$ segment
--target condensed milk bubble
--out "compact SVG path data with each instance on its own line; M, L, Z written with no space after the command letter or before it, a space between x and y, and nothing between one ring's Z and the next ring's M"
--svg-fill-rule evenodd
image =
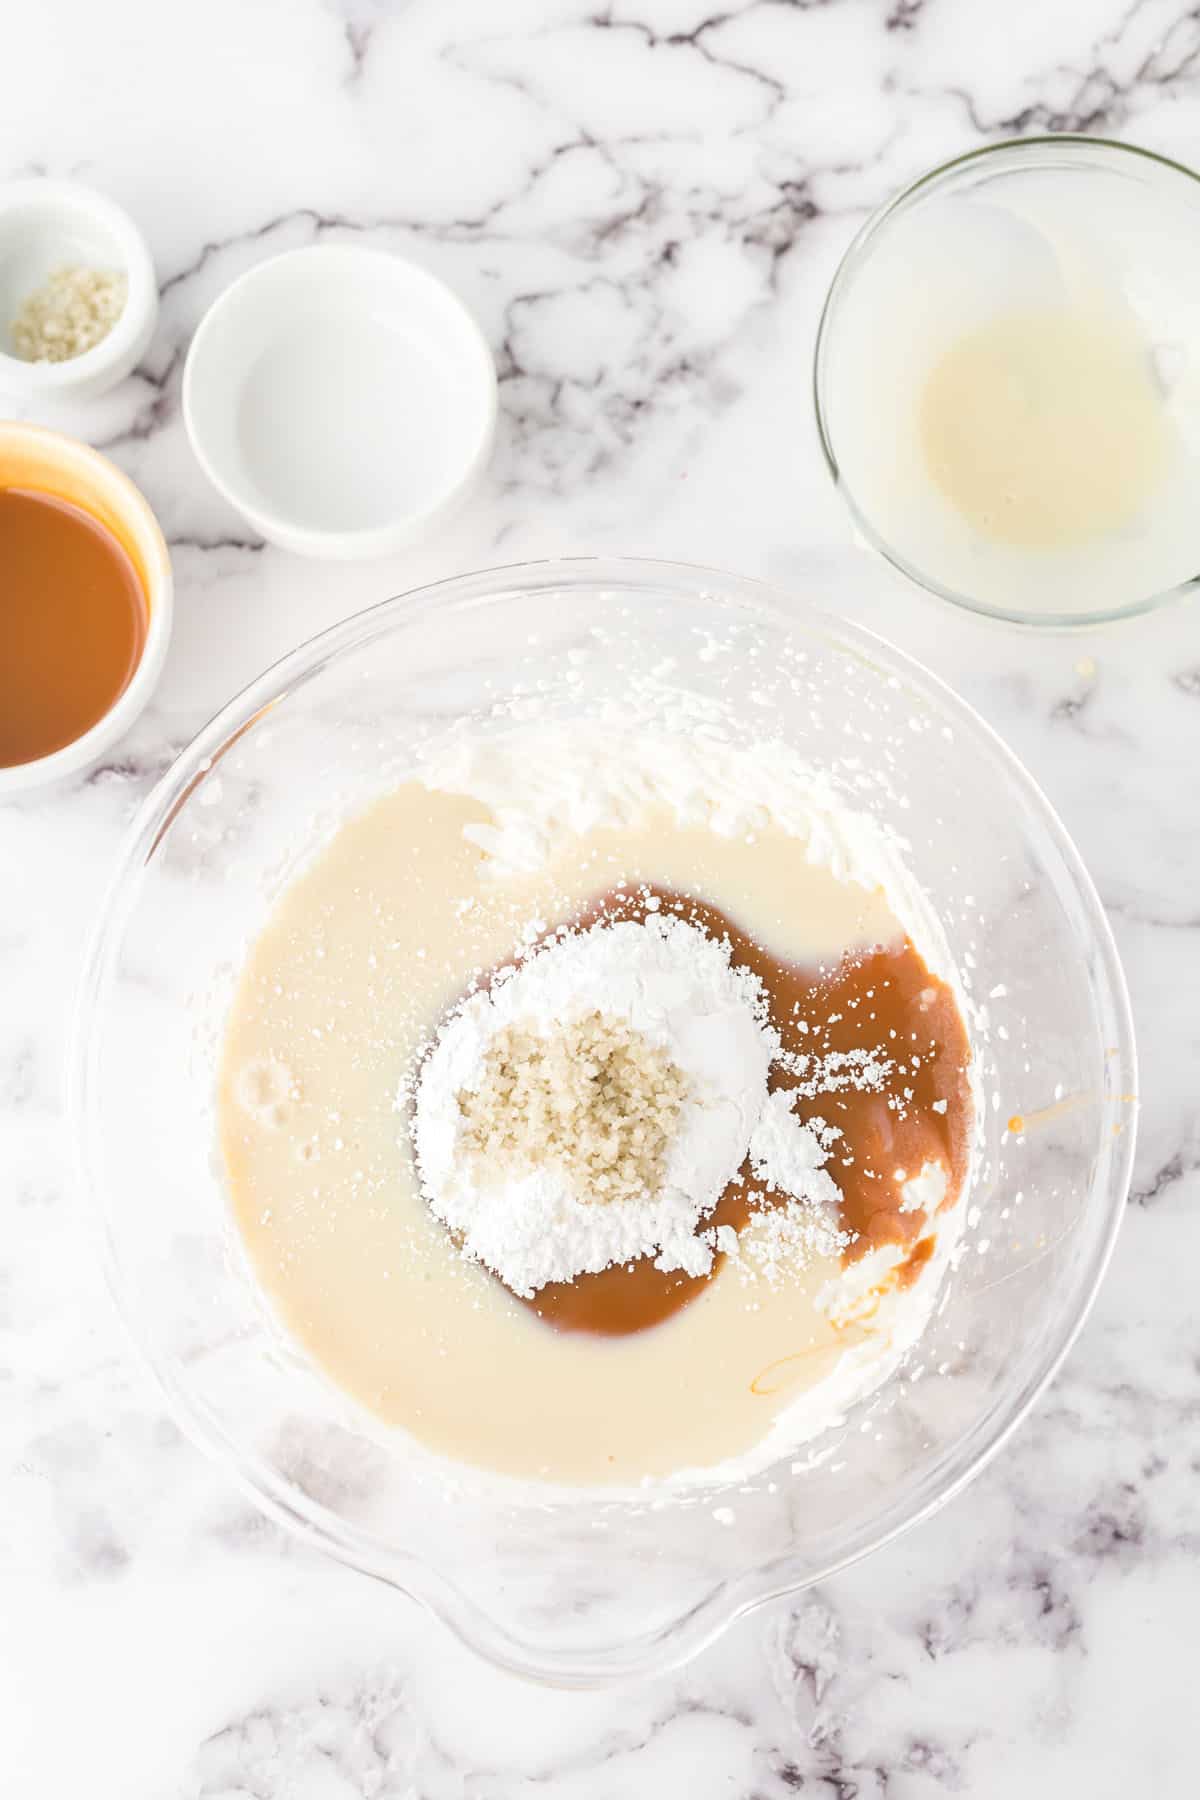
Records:
M288 1102L299 1098L299 1087L287 1066L276 1058L263 1058L246 1064L236 1078L235 1091L238 1103L247 1114L258 1122L273 1128L281 1128L290 1116Z

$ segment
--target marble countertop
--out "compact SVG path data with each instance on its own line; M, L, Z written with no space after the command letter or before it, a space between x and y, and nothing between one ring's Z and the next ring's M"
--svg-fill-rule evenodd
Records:
M866 211L935 160L1011 132L1079 129L1120 135L1200 163L1200 19L1179 0L1105 0L1006 8L987 0L611 0L212 0L206 7L47 0L7 14L0 66L0 178L40 171L90 180L122 201L147 230L164 288L160 327L142 368L114 394L61 422L106 448L144 488L170 537L178 584L178 627L152 709L104 765L60 792L0 805L0 1788L25 1800L321 1800L671 1794L873 1800L1147 1795L1174 1800L1197 1792L1191 1711L1200 1592L1200 1323L1193 1258L1200 1262L1200 832L1200 638L1188 606L1100 635L1050 640L978 624L922 598L855 546L819 460L807 393L814 325L835 262ZM404 1599L291 1544L181 1439L125 1340L103 1286L64 1145L60 1065L81 937L131 811L183 743L230 693L291 645L369 602L437 576L525 557L596 550L668 555L765 575L876 627L945 676L1009 740L1050 794L1093 872L1125 957L1140 1038L1144 1107L1134 1189L1112 1271L1079 1344L1032 1418L984 1476L941 1515L849 1574L745 1620L682 1673L618 1695L541 1692L479 1666ZM406 252L448 279L482 319L501 368L502 433L489 492L442 538L380 565L321 567L263 547L211 491L190 456L179 413L180 366L196 320L231 278L268 253L319 240L368 242Z

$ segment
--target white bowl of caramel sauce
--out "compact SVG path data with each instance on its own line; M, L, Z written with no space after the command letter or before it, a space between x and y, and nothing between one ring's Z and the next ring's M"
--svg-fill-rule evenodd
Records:
M141 493L113 463L85 444L40 426L0 421L0 566L4 571L4 603L0 610L0 798L66 778L92 765L127 731L148 701L161 672L171 634L174 588L167 546L155 516Z

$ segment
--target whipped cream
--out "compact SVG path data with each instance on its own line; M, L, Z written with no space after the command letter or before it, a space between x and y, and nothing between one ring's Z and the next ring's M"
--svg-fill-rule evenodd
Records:
M867 890L883 889L896 918L920 950L931 970L949 980L953 970L926 900L904 863L905 840L896 830L848 803L825 772L809 766L779 739L734 743L693 730L673 736L613 719L572 725L532 725L444 742L417 773L428 788L472 797L488 807L491 820L468 826L465 834L485 853L487 867L497 879L535 872L566 850L573 839L597 829L629 829L655 810L666 810L681 829L702 828L723 837L739 838L771 826L804 843L807 861Z

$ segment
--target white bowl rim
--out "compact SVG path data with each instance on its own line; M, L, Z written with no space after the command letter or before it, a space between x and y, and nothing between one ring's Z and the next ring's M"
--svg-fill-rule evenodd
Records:
M337 557L385 554L448 517L481 473L491 452L498 412L498 382L492 350L474 314L453 288L424 265L403 254L373 246L337 242L306 245L265 258L241 274L213 302L194 333L185 364L182 386L182 409L189 442L206 477L229 504L270 541L304 553ZM194 402L197 374L216 326L246 300L247 293L267 278L277 279L280 268L289 264L300 280L316 260L378 270L402 268L405 278L423 284L435 295L480 364L483 416L479 433L453 479L425 506L398 514L384 523L344 530L331 530L307 524L265 505L228 476L219 461L215 461L196 422Z

